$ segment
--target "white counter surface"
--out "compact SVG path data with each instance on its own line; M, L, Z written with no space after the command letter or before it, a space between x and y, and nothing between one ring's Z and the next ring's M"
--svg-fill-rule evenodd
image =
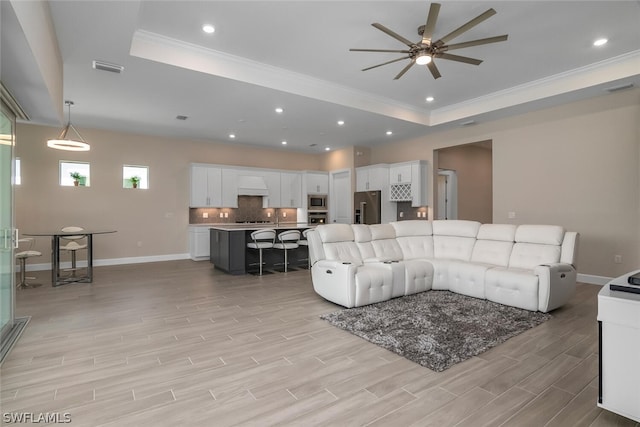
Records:
M226 231L236 231L247 230L249 231L263 229L273 229L277 230L292 229L304 229L316 227L316 224L298 223L281 223L277 225L273 223L211 223L209 224L190 224L189 227L203 227Z

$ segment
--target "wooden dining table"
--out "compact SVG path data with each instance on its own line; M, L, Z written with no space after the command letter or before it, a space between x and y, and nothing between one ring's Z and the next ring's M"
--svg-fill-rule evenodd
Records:
M51 274L52 286L58 286L71 283L91 283L93 280L93 235L115 233L117 230L99 229L94 230L90 229L85 229L81 231L66 232L62 231L47 231L43 232L21 233L25 236L36 237L46 236L51 237L51 257L52 263ZM60 261L60 241L66 236L85 236L87 239L87 271L85 276L61 276Z

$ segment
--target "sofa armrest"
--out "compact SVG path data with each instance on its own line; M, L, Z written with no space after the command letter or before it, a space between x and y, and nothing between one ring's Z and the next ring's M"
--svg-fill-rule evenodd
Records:
M312 266L311 270L313 286L316 293L328 300L348 308L355 306L355 275L359 265L333 260L319 260Z
M553 263L551 264L539 265L534 268L534 273L539 277L539 287L538 291L539 299L539 306L538 310L542 312L548 312L565 304L573 296L576 287L577 273L575 269L571 264L561 263Z

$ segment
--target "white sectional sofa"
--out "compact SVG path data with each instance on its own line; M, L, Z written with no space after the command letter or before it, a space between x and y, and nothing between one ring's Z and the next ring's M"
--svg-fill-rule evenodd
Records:
M429 290L446 290L533 311L548 312L565 304L575 292L578 233L565 231L561 226L540 225L482 224L473 221L455 220L411 220L377 225L359 225L337 224L320 225L307 235L313 285L316 292L326 299L346 307L356 307Z

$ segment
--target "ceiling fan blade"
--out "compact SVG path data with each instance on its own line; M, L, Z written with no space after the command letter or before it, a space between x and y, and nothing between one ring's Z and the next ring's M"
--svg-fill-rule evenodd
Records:
M411 62L398 73L394 78L394 80L396 80L402 77L415 63L414 59L413 61L412 59Z
M443 46L442 49L447 51L451 50L458 49L497 42L506 41L509 35L500 35L502 36L497 36L465 42Z
M394 50L374 49L349 49L349 51L368 52L379 52L398 53L410 53L410 51L408 50Z
M362 69L361 71L365 71L382 66L396 62L406 59L410 58L410 56L405 56L407 57L403 57L396 59L383 63Z
M410 47L416 44L398 34L379 23L374 23L371 25L382 31Z
M474 27L497 13L494 9L491 8L475 18L469 21L450 33L440 39L433 44L440 46L444 45L448 41L458 36Z
M461 56L445 53L440 53L435 55L439 58L461 62L474 65L479 65L484 61L476 59L462 56Z
M435 27L441 5L437 3L432 3L429 10L427 20L424 29L423 34L422 43L429 45L431 44L431 40Z
M427 64L427 67L433 76L434 79L437 79L441 77L441 75L439 71L434 62L435 61L431 61L431 62Z

